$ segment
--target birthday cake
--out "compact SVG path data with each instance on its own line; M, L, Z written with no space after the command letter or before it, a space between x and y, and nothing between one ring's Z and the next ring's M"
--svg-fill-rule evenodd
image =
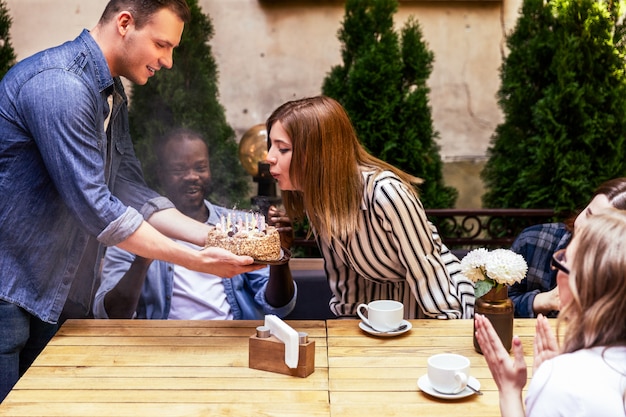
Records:
M230 251L235 254L245 256L250 256L256 260L261 261L275 261L281 259L281 252L280 235L275 227L266 225L263 215L247 213L240 214L230 213L226 216L222 216L220 223L211 228L206 239L206 247L219 247Z

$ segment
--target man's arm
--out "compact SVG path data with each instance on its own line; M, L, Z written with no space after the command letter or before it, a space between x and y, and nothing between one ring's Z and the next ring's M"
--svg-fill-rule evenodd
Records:
M265 293L265 298L270 305L274 307L280 307L284 306L291 301L294 295L294 283L290 268L288 264L281 265L274 265L270 266L270 271L269 278Z
M293 279L288 263L281 265L274 265L270 266L270 273L268 282L265 293L265 297L268 303L275 307L280 307L286 305L293 298L295 289ZM268 210L268 224L276 227L280 235L281 248L291 249L294 237L291 220L286 214L284 208L278 208L275 206L270 206Z
M253 259L248 256L238 256L224 249L211 247L198 251L179 244L162 234L149 223L144 221L128 238L116 245L120 248L145 258L157 259L180 265L192 270L209 273L223 277L230 277L262 268L264 266L253 264ZM174 238L183 238L180 240L187 240L193 243L200 242L199 236L204 236L202 232L192 232L188 226L192 224L202 225L202 224L184 216L175 210L181 216L186 218L190 222L181 222L181 228L188 234L187 238L183 237L178 233L172 233ZM165 227L166 233L174 231L175 227ZM151 219L156 215L173 210L169 209L154 214ZM159 221L163 220L163 216L159 216ZM162 228L164 223L157 223ZM201 242L200 246L205 245Z
M201 247L205 246L206 240L210 227L209 225L197 221L185 215L173 207L155 212L146 221L161 233L171 238L189 242Z
M109 318L114 319L129 319L134 317L148 270L153 260L136 256L129 268L117 284L109 291L104 295L104 307Z

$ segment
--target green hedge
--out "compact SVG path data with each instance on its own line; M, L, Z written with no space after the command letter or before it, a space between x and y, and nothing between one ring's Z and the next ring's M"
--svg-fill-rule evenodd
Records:
M397 12L398 0L346 0L343 26L337 35L342 45L343 64L333 67L325 79L322 88L323 94L335 98L346 108L361 141L368 151L379 158L409 173L426 180L420 187L420 193L423 204L428 208L444 208L453 207L458 194L457 190L443 185L442 166L437 142L438 134L434 130L428 96L430 91L426 83L431 72L434 55L423 40L420 25L414 18L409 18L399 35L393 28L393 15Z
M608 179L626 175L625 141L626 123L626 79L624 71L624 27L615 4L590 0L525 0L516 26L507 39L509 52L501 68L501 87L498 94L499 102L504 114L504 122L497 127L488 152L489 159L482 173L487 191L483 199L485 207L500 208L549 208L561 212L574 212L587 204L596 186Z

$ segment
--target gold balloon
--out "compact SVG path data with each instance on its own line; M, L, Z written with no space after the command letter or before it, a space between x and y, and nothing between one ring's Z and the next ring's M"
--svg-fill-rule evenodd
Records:
M252 127L247 131L244 134L239 144L239 158L243 167L250 175L255 176L258 174L258 162L264 161L267 157L267 132L264 124L259 124Z

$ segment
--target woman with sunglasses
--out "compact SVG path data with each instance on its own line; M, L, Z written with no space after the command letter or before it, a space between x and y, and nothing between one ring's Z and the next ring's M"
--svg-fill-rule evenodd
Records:
M557 324L557 332L564 330L560 347L547 319L541 314L537 319L534 353L533 376L527 392L524 411L522 392L527 380L527 369L520 340L516 335L513 340L513 359L506 351L491 324L484 316L476 315L476 336L500 394L500 407L502 416L624 417L626 413L626 239L626 211L608 209L587 219L577 230L566 251L557 252L551 261L557 272L558 288L562 305Z
M532 226L524 230L517 238L512 245L511 250L523 256L527 262L529 268L526 277L520 282L513 285L509 288L509 296L515 305L515 317L534 317L540 313L548 317L556 317L560 306L559 295L556 280L556 272L549 266L554 253L566 247L572 238L571 226L573 222L575 229L583 224L595 213L603 209L614 207L622 210L626 209L626 178L615 178L601 184L595 191L591 201L574 220L568 221L569 225L562 223L549 223Z

